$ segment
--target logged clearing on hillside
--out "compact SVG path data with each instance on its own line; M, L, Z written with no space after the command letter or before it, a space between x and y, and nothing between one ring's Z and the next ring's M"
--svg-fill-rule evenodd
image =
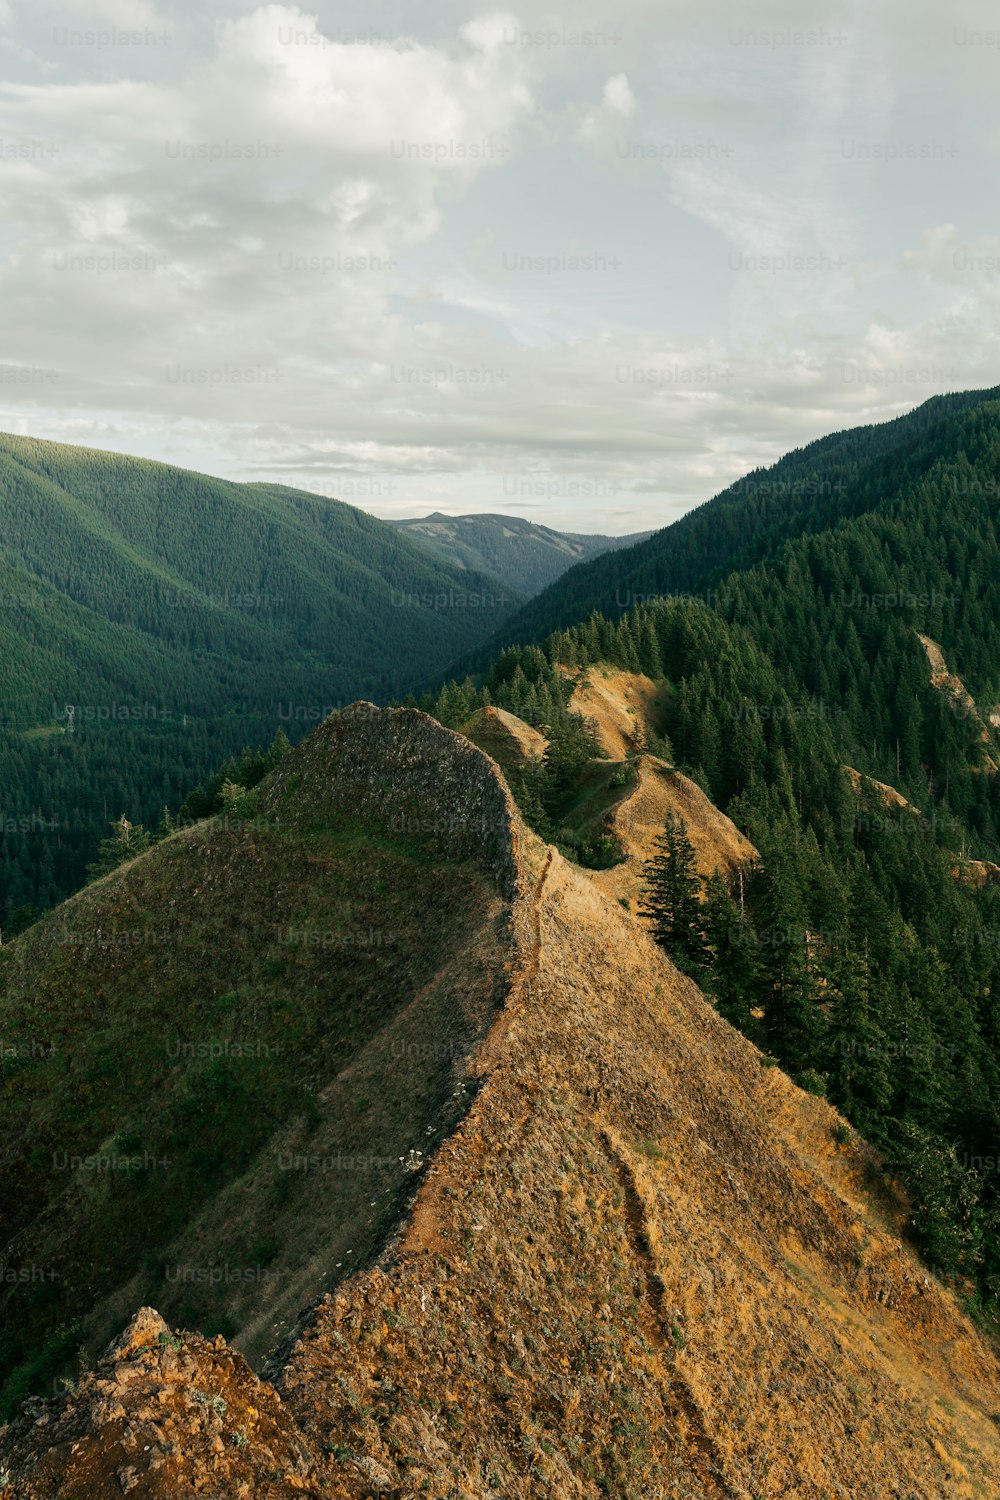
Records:
M503 905L493 926L504 951L504 997L463 1068L470 1105L422 1170L416 1198L381 1257L321 1298L257 1378L224 1342L168 1329L149 1310L78 1388L0 1435L0 1469L18 1500L129 1494L163 1500L177 1496L476 1497L662 1500L984 1497L995 1495L1000 1465L1000 1365L993 1349L896 1235L891 1193L868 1197L880 1175L872 1154L825 1102L802 1092L722 1019L619 904L525 829L492 762L419 714L366 712L317 732L299 763L287 756L266 795L296 798L302 831L348 802L362 818L378 803L388 815L452 808L445 853L468 858L471 847ZM300 1205L303 1233L317 1205Z

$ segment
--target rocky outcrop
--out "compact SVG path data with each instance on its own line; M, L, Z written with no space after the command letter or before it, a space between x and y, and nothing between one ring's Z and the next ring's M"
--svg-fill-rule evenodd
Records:
M58 1402L30 1402L22 1416L1 1434L0 1496L14 1500L117 1500L124 1494L139 1500L179 1500L180 1496L241 1497L275 1500L327 1493L316 1486L322 1467L274 1389L260 1380L222 1340L172 1332L155 1311L143 1307L96 1367Z
M947 696L955 713L961 717L970 719L978 731L978 738L985 748L990 742L990 732L980 713L976 703L960 676L950 671L940 645L927 636L918 635L926 654L930 668L931 685ZM981 769L991 773L997 770L997 760L984 748L982 755Z
M292 786L306 818L332 810L370 825L382 821L392 832L432 837L449 857L476 861L496 879L505 894L513 894L517 886L516 848L522 821L496 765L462 736L442 728L435 720L417 710L380 708L361 702L331 716L278 766L262 801L280 800L287 809L287 791Z

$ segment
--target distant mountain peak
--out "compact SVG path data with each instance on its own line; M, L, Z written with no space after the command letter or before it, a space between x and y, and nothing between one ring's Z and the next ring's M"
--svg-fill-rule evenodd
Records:
M452 566L467 567L490 574L507 586L529 596L540 592L578 562L633 544L649 533L620 537L563 532L518 516L487 512L449 516L437 510L425 516L391 521L393 526L408 533L419 545L423 545Z

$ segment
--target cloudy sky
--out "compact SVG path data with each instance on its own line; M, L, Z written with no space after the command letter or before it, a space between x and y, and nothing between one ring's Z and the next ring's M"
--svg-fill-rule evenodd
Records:
M1000 221L1000 19L988 0L872 0L834 5L687 0L560 0L544 9L487 9L470 0L250 6L237 0L0 0L0 429L145 455L236 478L268 478L347 499L385 517L497 509L569 529L626 532L666 523L755 466L830 430L898 414L937 392L1000 383Z

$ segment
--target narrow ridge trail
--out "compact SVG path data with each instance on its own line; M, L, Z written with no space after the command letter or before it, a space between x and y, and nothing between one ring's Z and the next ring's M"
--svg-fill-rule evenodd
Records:
M644 1282L645 1296L641 1305L643 1329L649 1342L659 1351L668 1369L679 1427L687 1427L685 1442L700 1472L706 1495L711 1500L744 1500L747 1491L731 1487L725 1475L723 1459L707 1426L706 1420L674 1358L676 1347L669 1332L672 1326L665 1304L664 1283L651 1248L651 1232L643 1199L632 1168L607 1127L601 1127L601 1137L611 1163L618 1175L624 1197L629 1234L637 1268Z

